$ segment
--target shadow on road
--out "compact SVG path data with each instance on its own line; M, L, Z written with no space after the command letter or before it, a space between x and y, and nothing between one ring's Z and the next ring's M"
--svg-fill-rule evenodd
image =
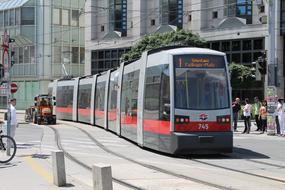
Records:
M43 154L32 154L32 158L43 159L48 159L50 156L51 155Z
M186 157L193 159L270 159L270 157L264 154L259 153L251 150L237 147L234 147L232 153L217 154L199 155L189 155Z

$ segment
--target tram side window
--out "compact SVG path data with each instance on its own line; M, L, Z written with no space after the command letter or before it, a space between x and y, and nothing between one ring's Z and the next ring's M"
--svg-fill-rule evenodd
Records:
M137 114L137 105L138 93L139 75L139 70L135 71L130 73L124 74L123 79L122 91L121 104L121 110L125 115L132 116L136 116Z
M105 90L106 82L104 81L105 82L101 82L97 83L96 89L95 104L95 109L97 110L104 111L105 94Z
M157 120L170 120L170 87L169 70L169 66L167 65L161 65L152 67L146 69L145 95L144 112L144 118L146 119Z
M91 84L88 84L84 85L80 85L79 88L78 105L78 106L80 109L84 109L90 107L91 97L91 90L92 86Z
M73 86L61 86L63 87L58 87L57 90L57 106L60 107L72 107L73 103Z
M114 110L116 109L117 103L117 94L118 78L118 73L117 71L111 74L111 76L109 90L109 100L108 109L109 111Z

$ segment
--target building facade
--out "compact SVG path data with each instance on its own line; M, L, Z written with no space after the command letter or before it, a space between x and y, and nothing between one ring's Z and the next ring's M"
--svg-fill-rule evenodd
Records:
M9 44L14 52L14 64L11 69L10 73L13 82L17 83L18 87L18 91L13 95L17 100L17 109L25 109L33 104L33 97L38 94L47 93L47 85L52 80L67 75L80 76L84 74L85 52L84 46L85 40L84 36L85 32L84 14L85 0L9 0L0 2L0 31L1 37L6 29L11 38L15 39L16 42ZM1 97L1 108L6 106L4 97Z
M126 51L145 35L157 32L165 32L183 28L188 31L199 34L203 38L208 41L209 48L225 52L229 63L235 63L252 66L252 62L256 61L258 57L269 50L269 22L268 12L269 6L267 0L214 0L210 1L200 0L155 0L151 1L139 0L110 0L106 1L98 0L87 0L85 8L86 9L85 52L86 61L85 68L85 74L93 74L118 65L120 54ZM283 34L285 30L280 25L285 26L285 5L281 6L281 1L275 0L270 2L277 4L276 19L276 49L278 60L277 79L278 77L278 96L284 96L283 58L284 50ZM260 77L262 78L258 85L250 89L233 89L233 96L248 97L252 97L257 95L263 98L264 86L266 82L266 77Z

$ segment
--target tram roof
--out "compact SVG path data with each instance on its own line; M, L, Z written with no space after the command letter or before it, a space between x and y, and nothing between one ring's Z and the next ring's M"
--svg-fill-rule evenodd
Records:
M225 54L225 53L209 49L203 48L197 48L187 47L184 47L180 48L171 49L164 51L164 52L172 54L186 54L184 53L190 54L188 53L193 54L204 54L219 55L224 56Z
M0 10L4 10L16 8L23 6L25 3L29 1L30 0L8 0L6 1L0 2Z

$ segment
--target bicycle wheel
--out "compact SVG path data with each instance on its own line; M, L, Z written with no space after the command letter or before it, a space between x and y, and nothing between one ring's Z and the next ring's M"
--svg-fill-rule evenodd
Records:
M11 137L10 136L2 135L0 139L0 163L6 163L12 160L14 157L15 156L17 147L16 144L15 140ZM8 145L10 148L10 153L7 153Z

